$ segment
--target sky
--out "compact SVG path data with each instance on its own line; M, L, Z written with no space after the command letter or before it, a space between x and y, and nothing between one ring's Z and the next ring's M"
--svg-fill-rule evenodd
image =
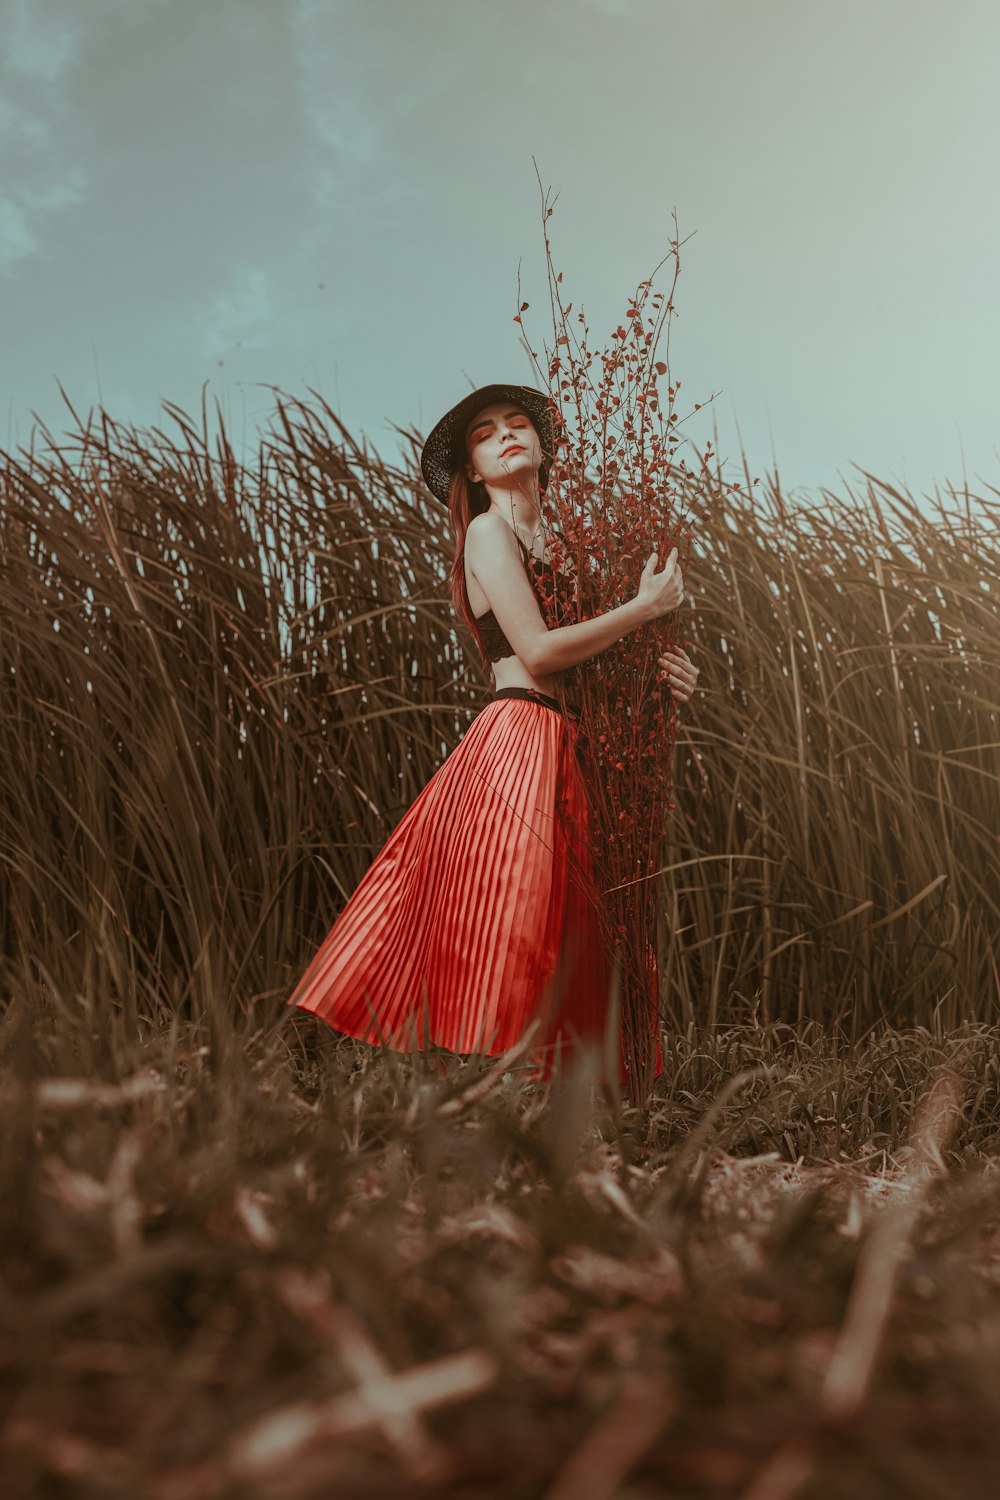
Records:
M988 0L527 0L85 0L0 0L0 439L10 451L27 445L36 415L58 437L74 426L57 381L81 418L103 406L114 419L179 434L161 403L172 402L200 421L202 396L220 403L238 453L251 455L274 410L273 386L296 399L318 390L357 440L396 460L394 425L423 433L472 387L495 381L539 384L513 321L520 291L531 349L551 335L541 193L555 206L547 225L564 298L586 313L593 343L607 342L635 288L668 252L676 215L682 247L669 354L682 412L708 402L685 426L701 448L717 429L720 457L763 476L777 469L784 491L864 490L863 469L918 496L1000 483L1000 198L990 186L1000 132L1000 7ZM669 293L669 261L654 284Z

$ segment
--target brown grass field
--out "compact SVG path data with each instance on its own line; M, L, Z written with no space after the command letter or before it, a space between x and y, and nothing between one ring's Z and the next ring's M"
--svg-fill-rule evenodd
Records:
M417 433L399 467L355 443L329 408L280 399L255 471L236 462L225 431L170 407L171 435L100 423L4 459L0 532L3 778L0 794L0 1393L1 1496L184 1500L485 1496L506 1500L883 1500L985 1500L1000 1491L1000 761L1000 567L995 490L928 505L865 474L861 493L792 501L778 485L706 488L686 643L702 674L676 742L674 812L661 879L664 1073L641 1108L595 1086L587 1056L547 1086L505 1060L372 1051L285 1007L294 980L395 823L469 724L489 688L446 600L446 515L417 480Z

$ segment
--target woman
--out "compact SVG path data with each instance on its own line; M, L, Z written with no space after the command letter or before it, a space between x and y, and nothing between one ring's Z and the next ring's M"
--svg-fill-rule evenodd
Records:
M552 695L559 675L680 604L684 594L674 551L658 573L655 552L645 564L635 599L594 618L556 627L547 610L565 580L549 560L540 503L554 449L549 397L529 387L493 384L475 390L445 413L425 442L420 467L430 490L448 505L457 540L450 582L454 604L479 641L484 663L491 665L496 690L463 737L410 806L327 935L289 1001L340 1031L405 1051L438 1045L461 1053L502 1054L534 1024L534 1059L548 1078L556 1056L576 1043L602 1040L611 978L598 921L586 793L575 748L577 725ZM677 702L689 698L699 671L679 649L659 658Z

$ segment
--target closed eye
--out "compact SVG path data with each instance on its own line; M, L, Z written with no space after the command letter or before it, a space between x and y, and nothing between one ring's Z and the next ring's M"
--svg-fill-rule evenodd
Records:
M490 431L493 425L484 423L481 427L475 428L470 435L470 442L478 442L486 436L489 429ZM521 428L525 427L528 424L525 418L511 420L511 426Z

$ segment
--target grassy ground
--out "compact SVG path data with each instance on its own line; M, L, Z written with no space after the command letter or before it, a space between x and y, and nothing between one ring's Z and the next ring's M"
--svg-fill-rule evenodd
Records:
M2 1360L4 1494L160 1497L459 1495L637 1500L654 1496L988 1496L1000 1456L1000 1186L996 1166L1000 1029L970 1026L951 1034L883 1029L852 1044L813 1024L667 1036L664 1077L642 1112L597 1094L583 1065L546 1087L484 1060L374 1053L299 1015L256 1034L215 1037L191 1024L152 1029L120 1014L110 1032L55 1006L8 1010L3 1031Z

